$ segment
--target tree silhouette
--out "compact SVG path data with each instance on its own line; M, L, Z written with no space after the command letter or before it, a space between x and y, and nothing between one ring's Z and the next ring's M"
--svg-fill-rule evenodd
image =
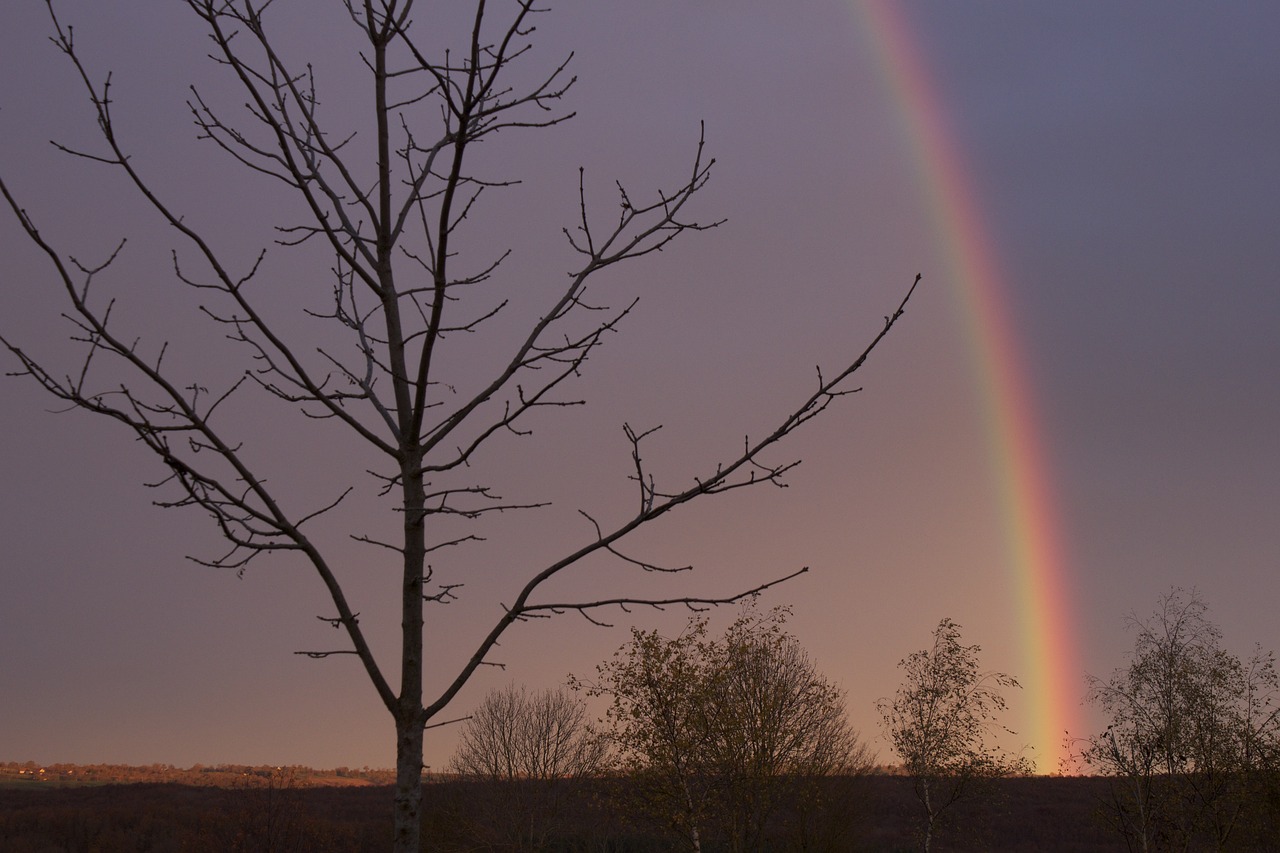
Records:
M978 658L979 646L962 644L959 625L945 617L934 630L932 647L912 653L898 664L906 676L892 701L883 698L876 704L886 731L912 782L924 813L922 844L926 853L931 849L945 814L956 803L974 793L985 780L1030 771L1029 763L987 743L1007 705L1000 690L1021 685L1006 673L981 671Z
M263 554L290 553L307 563L333 603L322 619L345 634L346 645L300 652L317 658L354 655L396 725L395 848L419 850L424 735L515 622L575 611L596 622L605 607L727 604L797 576L804 568L714 595L548 595L551 581L604 556L641 572L679 572L620 550L628 535L690 501L763 484L780 485L795 461L766 460L766 452L853 388L849 380L902 314L919 277L870 342L834 370L823 372L767 430L676 482L659 482L642 453L658 427L624 427L631 454L634 505L623 517L607 518L583 511L585 534L554 557L516 570L501 610L454 673L426 689L425 605L449 603L463 592L457 575L437 577L433 559L483 537L475 522L544 503L506 498L484 456L498 437L528 433L537 414L580 404L568 388L606 337L620 328L635 301L614 305L592 285L602 270L659 251L676 239L720 224L690 216L688 202L706 186L713 165L700 136L686 172L669 188L638 196L619 185L616 214L605 222L591 214L586 175L581 173L575 223L562 231L576 265L541 310L521 320L507 316L508 294L520 288L504 235L469 231L482 202L514 181L476 153L517 131L552 127L573 116L561 103L572 85L567 58L534 76L512 70L528 59L537 9L531 0L513 3L497 21L484 0L474 3L464 38L451 50L410 14L424 9L412 0L343 0L368 96L359 127L326 111L324 60L347 47L315 44L315 64L286 57L273 28L279 7L250 0L185 0L185 7L209 39L210 55L243 107L192 87L189 108L200 137L261 180L264 194L282 189L294 199L292 218L265 235L247 265L180 209L176 193L146 175L116 120L111 76L90 67L50 3L54 42L76 69L101 135L92 146L58 144L64 152L114 169L175 235L171 277L194 291L205 319L243 353L243 368L222 386L208 383L169 351L188 331L155 318L136 331L114 309L111 272L125 241L101 260L82 264L0 180L0 190L26 235L46 256L82 356L67 368L34 354L7 328L1 338L25 375L71 407L102 415L122 425L163 464L159 506L203 510L228 544L224 552L199 562L242 572ZM380 659L348 594L355 567L320 536L333 511L371 484L383 501L392 533L350 532L370 549L366 562L392 558L399 568L399 662ZM301 425L317 418L346 435L344 451L318 450L298 468L279 470L257 444L263 426L293 415ZM348 485L320 497L289 485L303 473L350 461L356 468ZM459 384L451 370L472 351L460 345L482 335L487 377ZM282 274L268 262L267 245L297 261L298 274ZM281 306L315 322L305 330Z
M1175 588L1161 597L1156 610L1145 619L1131 613L1127 621L1136 634L1130 661L1105 680L1090 676L1088 701L1102 711L1108 726L1085 741L1080 756L1091 770L1111 778L1106 814L1132 850L1186 849L1204 845L1220 849L1256 828L1273 799L1265 789L1274 783L1280 752L1280 711L1274 707L1280 687L1273 654L1258 648L1245 660L1223 648L1221 631L1207 616L1208 607L1196 592Z
M867 749L848 725L843 692L827 680L785 626L790 611L780 607L764 612L748 605L721 636L710 636L706 616L696 615L675 638L633 628L631 640L598 668L595 681L573 680L575 687L609 700L603 735L613 747L620 768L630 777L639 805L659 824L674 832L692 853L705 849L709 827L721 831L730 850L764 850L779 842L771 826L784 811L802 825L807 813L817 810L825 779L862 775L871 764ZM793 834L804 836L800 825Z

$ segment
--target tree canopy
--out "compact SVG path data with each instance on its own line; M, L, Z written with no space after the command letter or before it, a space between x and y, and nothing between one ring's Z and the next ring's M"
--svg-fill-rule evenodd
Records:
M609 700L602 732L613 748L618 766L636 780L643 804L657 820L668 824L690 850L701 850L709 832L724 833L732 850L757 850L769 839L770 822L784 812L799 821L820 794L818 779L864 773L870 764L867 752L847 723L843 692L827 680L785 625L790 612L784 606L762 611L752 603L719 636L711 635L706 616L693 616L682 633L672 638L633 628L631 640L599 667L594 682L575 681L580 688Z

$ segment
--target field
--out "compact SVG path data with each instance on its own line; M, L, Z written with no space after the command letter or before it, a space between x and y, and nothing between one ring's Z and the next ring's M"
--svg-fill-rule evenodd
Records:
M103 768L39 767L9 764L0 767L0 848L8 853L116 851L208 853L215 851L382 851L388 848L392 792L388 785L374 783L382 771L314 771L304 768ZM518 849L513 840L535 809L544 850L654 851L676 849L661 828L627 815L619 781L601 780L562 786L553 820L546 820L545 790L502 788L442 778L427 787L426 837L435 839L430 850ZM1126 850L1122 840L1101 825L1095 813L1106 781L1089 778L1040 777L1004 780L982 807L962 808L934 848L940 851L1074 851L1080 853ZM919 848L913 832L914 802L907 779L878 775L837 782L831 799L839 804L813 826L815 849L862 851L907 851Z

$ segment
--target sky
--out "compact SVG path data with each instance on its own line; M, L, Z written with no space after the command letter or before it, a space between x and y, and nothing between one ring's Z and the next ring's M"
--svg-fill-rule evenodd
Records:
M694 204L698 217L728 221L607 275L600 291L615 304L641 300L574 387L588 405L539 416L530 437L499 441L483 464L504 493L553 505L497 519L482 542L441 557L440 572L464 583L458 602L428 611L428 691L456 671L526 577L588 534L578 510L622 514L634 498L623 424L663 427L647 453L664 482L683 483L774 425L826 372L860 352L919 272L924 278L900 323L859 374L860 392L841 399L772 457L803 460L782 489L745 489L679 511L628 546L634 555L696 568L660 583L594 564L553 590L563 594L724 594L809 566L763 602L792 607L790 627L824 672L846 691L851 722L886 762L892 760L873 706L899 686L898 660L927 645L940 618L955 619L987 668L1018 676L1025 688L1010 694L1007 742L1053 772L1065 733L1083 738L1102 726L1084 700L1087 676L1109 676L1133 645L1125 616L1148 613L1172 586L1198 589L1233 652L1280 648L1280 523L1280 55L1273 49L1280 13L1273 4L840 2L607 4L565 0L540 18L527 74L552 67L572 52L571 121L550 130L503 133L481 154L496 173L524 181L491 197L461 247L476 264L509 247L510 315L531 318L573 261L559 229L574 222L579 166L603 217L612 216L615 178L638 197L684 178L703 122L714 175ZM302 564L262 559L240 576L185 559L218 555L217 534L200 514L153 507L160 467L119 426L59 408L25 378L0 382L0 761L392 766L393 725L353 659L310 660L292 652L334 646L323 588ZM176 239L109 169L58 154L48 140L91 146L94 128L84 92L51 43L43 3L25 2L0 12L0 172L49 241L89 264L130 238L102 293L117 298L115 317L184 374L216 384L244 367L170 272ZM210 61L197 21L177 4L138 8L67 0L56 5L96 75L111 70L116 120L138 167L230 257L245 265L292 213L288 199L197 139L186 106L191 83L232 111L240 101ZM398 585L393 564L345 537L394 521L345 436L257 398L233 413L250 453L294 496L318 501L354 484L358 498L325 532L375 648L394 669ZM639 627L678 632L688 614L637 610L599 628L572 614L516 627L444 716L462 716L489 690L512 682L541 688L590 674ZM5 210L0 218L0 332L65 371L75 364L51 271ZM353 130L368 116L360 67L339 9L278 3L282 50L314 64L325 108ZM329 293L314 256L272 249L268 304L299 337L313 333L297 310ZM452 364L466 382L501 343L465 345ZM446 764L457 728L429 731L426 764Z

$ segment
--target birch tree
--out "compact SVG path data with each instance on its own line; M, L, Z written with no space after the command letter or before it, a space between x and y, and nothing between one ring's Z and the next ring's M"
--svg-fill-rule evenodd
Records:
M172 356L187 330L117 312L112 266L126 250L124 240L104 257L77 261L76 235L59 232L2 178L20 165L0 163L0 190L21 231L43 254L80 356L68 364L33 352L10 317L0 333L17 371L69 407L97 414L127 430L160 463L159 506L204 512L227 543L222 553L193 556L206 565L242 572L266 555L289 554L308 565L333 607L318 617L339 630L345 642L302 652L316 658L353 655L394 724L396 767L394 848L419 851L424 736L516 622L575 611L597 621L607 607L723 604L772 587L805 571L803 567L715 594L562 596L563 579L608 558L642 574L668 569L623 550L627 536L684 504L754 486L779 485L796 461L769 452L855 387L850 379L901 316L915 282L870 340L814 379L764 430L677 480L657 478L646 460L656 426L623 424L635 499L629 512L611 518L583 512L583 533L549 560L505 569L510 585L497 616L477 629L470 653L451 676L426 684L424 630L430 608L459 598L463 581L436 576L433 559L480 540L486 519L543 503L507 498L484 455L498 438L529 432L537 418L580 403L570 387L605 338L622 327L635 302L596 288L597 275L721 223L692 216L690 201L707 187L714 164L695 129L687 169L664 188L638 193L619 185L611 217L593 215L587 175L580 173L576 209L568 211L562 247L574 265L542 309L518 322L504 313L514 263L505 236L468 230L488 198L516 181L493 167L499 143L568 121L569 57L530 74L534 0L473 4L465 37L448 46L431 27L441 9L413 0L337 0L350 19L349 44L316 44L310 62L279 50L278 5L266 0L182 0L234 100L192 88L188 106L197 134L215 156L230 157L267 190L291 194L297 215L263 234L257 246L227 249L196 224L201 219L134 154L129 128L117 122L112 76L86 59L72 29L49 2L52 39L77 75L99 134L95 140L59 140L62 151L114 171L173 235L169 280L145 281L145 287L191 287L207 322L240 348L244 369L220 387L205 384ZM350 443L344 457L360 461L349 485L322 496L287 488L292 470L277 471L256 444L263 426L289 419L324 419ZM379 657L348 591L352 574L370 562L394 560L400 628L398 656ZM350 533L370 551L356 566L317 535L355 490L381 494L393 534ZM358 119L334 119L325 104L327 58L359 55L367 101ZM463 386L451 384L450 355L462 340L483 334L493 366L486 379ZM277 252L293 252L305 269L328 268L328 279L280 274L267 260ZM320 337L279 316L282 303L322 326ZM327 449L304 463L306 471L336 464Z
M717 834L731 851L765 850L785 831L802 837L805 826L770 826L786 810L800 823L813 817L819 806L848 810L849 804L819 804L823 780L863 774L871 763L867 751L847 722L843 692L824 677L785 626L788 612L784 607L762 612L749 605L721 636L711 636L705 615L692 617L684 632L674 637L633 629L633 639L599 667L594 682L574 681L577 686L608 700L603 733L613 747L621 768L634 783L642 810L676 834L689 851L702 851Z
M910 779L923 811L922 846L926 853L931 849L947 813L956 803L972 795L987 779L1030 772L1029 762L995 747L989 740L999 730L1009 731L998 720L1008 706L1001 690L1021 687L1016 679L1004 673L981 670L978 657L980 646L962 644L959 625L944 617L934 630L932 646L913 653L899 663L906 677L892 700L882 699L876 704L886 732Z
M1132 850L1187 849L1203 844L1218 849L1258 828L1268 804L1267 787L1273 785L1280 751L1280 709L1276 704L1279 685L1273 654L1258 648L1245 660L1223 648L1221 630L1207 616L1207 606L1197 593L1175 588L1162 596L1155 611L1147 617L1129 616L1129 625L1136 633L1131 660L1105 680L1090 676L1088 701L1104 712L1107 728L1086 741L1081 756L1091 770L1111 778L1107 815Z

